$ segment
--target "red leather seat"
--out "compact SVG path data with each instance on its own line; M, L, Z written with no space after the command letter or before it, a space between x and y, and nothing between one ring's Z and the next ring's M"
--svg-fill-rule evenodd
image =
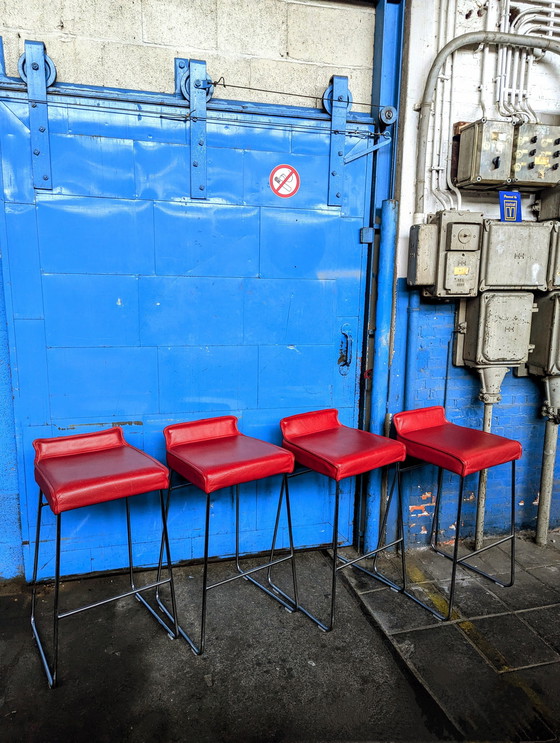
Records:
M135 595L172 638L179 635L174 587L166 525L166 511L162 493L169 487L169 471L166 466L126 442L121 428L114 427L97 432L46 439L36 439L33 443L35 451L35 478L39 486L39 498L32 584L31 625L50 688L57 684L58 642L58 620L130 595ZM129 558L130 591L63 613L58 612L60 578L61 516L64 512L125 497ZM133 572L130 515L128 496L159 490L162 525L162 548L160 552L160 570L155 581L140 587L136 586ZM56 516L54 599L54 620L52 666L48 662L36 621L36 591L43 506L48 505ZM172 623L170 627L143 596L143 592L156 588L156 601ZM159 586L170 584L172 611L168 610L159 595ZM161 569L165 547L168 578L161 578Z
M208 591L234 579L243 578L252 583L292 612L297 606L297 587L288 485L286 477L294 469L294 457L292 453L270 443L244 435L238 430L237 417L230 415L169 425L164 430L168 464L172 472L170 490L194 485L206 494L206 510L204 530L204 543L200 635L197 643L180 627L179 632L188 643L195 654L200 655L204 651L207 605L206 596ZM240 564L239 505L239 485L269 477L283 475L272 541L270 560L249 570L243 570ZM209 557L210 497L215 491L233 486L235 494L235 559L237 574L218 582L209 585L207 577ZM271 582L270 570L273 565L291 559L294 593L293 599ZM284 497L285 497L289 546L289 554L275 559L274 555ZM254 578L252 574L266 568L268 587ZM173 486L173 473L178 473L184 481Z
M146 492L168 489L169 470L161 463L126 442L121 428L115 427L104 431L50 439L36 439L33 443L35 451L35 477L54 514L78 508Z
M397 434L397 439L405 444L409 455L463 476L520 458L522 454L522 447L517 441L493 434L450 423L446 418L444 409L441 405L428 408L401 412L394 415L393 420Z
M264 441L247 436L239 432L235 416L224 416L218 418L174 424L164 429L167 453L167 461L170 467L187 480L208 494L220 489L279 474L292 472L294 465L294 457L290 453L279 447Z
M398 461L403 461L406 457L406 448L400 443L388 438L342 425L339 421L337 409L327 409L288 417L283 419L280 424L283 436L283 446L292 452L299 463L338 481L344 478L361 474Z
M337 571L351 565L370 576L401 592L405 587L404 542L402 523L400 488L397 522L397 540L381 546L351 561L338 553L338 527L340 492L340 481L345 478L360 475L390 464L397 464L406 459L406 449L403 444L388 438L342 425L336 409L325 409L290 416L281 420L280 425L283 436L283 446L295 455L297 463L332 479L336 482L331 549L333 553L331 585L330 619L328 623L323 622L302 606L297 607L324 631L330 631L334 625L336 580ZM375 569L375 558L379 552L397 545L401 545L402 569L402 587L398 585ZM374 556L374 571L369 571L357 562ZM380 531L384 533L392 492L391 488Z

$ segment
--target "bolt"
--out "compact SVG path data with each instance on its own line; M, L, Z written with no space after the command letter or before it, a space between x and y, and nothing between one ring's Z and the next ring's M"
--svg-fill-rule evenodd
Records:
M202 147L203 145L204 147L204 140L200 139L202 140L199 140L198 145Z
M193 161L193 167L198 167L198 163L197 161Z
M385 113L385 117L387 120L391 120L393 118L393 114L392 110L386 110Z
M32 108L36 108L37 106L37 104L35 103L30 104L32 105Z
M200 191L204 191L205 190L205 186L204 185L200 185L199 188Z
M341 157L343 156L343 151L338 151L338 156Z
M332 171L331 175L333 176L337 176L337 172L336 171Z
M201 87L201 83L198 79L194 84L196 88L200 88Z
M39 64L36 62L35 62L31 64L32 68L32 69L36 71L39 70Z
M49 180L49 176L47 175L43 175L43 180L47 181Z
M341 198L341 193L339 192L336 193L336 198Z
M178 66L180 67L178 68L184 69L185 67L185 63L184 61L180 61Z
M196 122L198 120L197 117L192 117L191 121L192 120L194 122Z
M40 126L42 127L39 127L39 131L42 133L46 132L45 131L45 127L44 126Z
M338 101L341 102L344 100L342 95L339 95L338 97Z
M36 149L34 151L34 155L38 156L40 154L40 150Z

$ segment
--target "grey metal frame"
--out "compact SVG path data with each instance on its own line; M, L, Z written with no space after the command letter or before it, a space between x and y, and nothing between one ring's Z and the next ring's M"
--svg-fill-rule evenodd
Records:
M53 618L52 667L49 663L36 621L36 603L38 563L41 525L43 508L49 504L43 501L43 492L39 489L39 496L32 582L31 625L34 638L36 642L49 687L53 688L57 685L58 671L59 620L128 596L134 595L148 610L151 614L167 632L171 639L175 639L179 632L174 585L167 529L167 514L164 503L163 492L159 490L162 519L162 552L164 546L167 559L168 578L161 579L161 560L158 569L157 581L138 587L134 584L134 573L131 532L129 498L125 498L129 565L129 577L131 590L66 612L59 612L60 563L61 547L61 514L56 515L54 598ZM166 623L146 600L142 593L153 588L159 592L159 586L169 583L172 603L172 614L168 610L164 611L171 621L172 628ZM158 605L163 606L158 594Z
M404 593L410 598L442 621L448 621L452 618L456 584L457 567L460 565L503 587L510 587L514 584L515 574L515 460L512 460L510 526L510 530L508 535L489 544L484 547L472 551L462 557L458 557L458 553L461 531L461 520L464 486L464 477L460 477L460 483L457 508L456 527L454 546L452 555L446 552L438 547L439 515L441 501L443 474L444 470L440 466L438 474L438 486L430 538L430 545L434 551L452 562L452 566L447 613L442 613L435 609L408 592ZM508 582L502 581L496 577L466 562L468 560L484 552L508 541L510 542L510 577ZM412 469L421 465L413 465Z
M398 461L395 466L395 475L388 496L386 505L379 532L381 541L386 530L387 520L395 487L397 487L398 512L397 517L397 539L387 544L380 545L367 553L351 560L338 554L338 533L340 490L340 481L336 482L332 540L330 548L332 552L331 594L329 618L328 623L323 622L307 609L298 603L296 608L314 622L324 632L330 632L334 628L337 576L337 572L348 567L353 567L388 586L394 591L406 593L406 576L405 553L401 490L400 483L400 466ZM383 551L400 545L402 582L402 586L400 586L377 570L376 563L377 555ZM370 557L374 557L373 572L367 569L357 563ZM306 468L292 473L290 477L316 471ZM344 563L339 566L338 561Z
M209 531L211 494L206 493L202 590L202 602L200 616L200 631L197 643L180 625L177 630L189 645L195 655L200 655L204 652L206 640L207 594L212 589L241 578L249 581L279 603L292 614L298 607L298 593L290 502L287 476L283 474L269 559L270 560L249 570L243 570L240 563L239 510L239 485L234 486L235 498L235 561L237 574L208 585L209 541ZM288 596L270 580L270 571L272 566L289 560L292 560L292 577L294 597ZM284 497L285 499L289 541L290 546L288 555L275 559L276 542ZM185 480L172 469L166 504L166 513L169 509L171 492L186 487L192 487L192 483ZM270 589L256 580L252 574L267 568L267 579ZM183 481L173 485L173 478L176 473ZM171 615L163 604L159 604L163 612L171 619ZM158 575L161 570L163 553L162 543ZM156 591L156 599L159 603L158 595Z

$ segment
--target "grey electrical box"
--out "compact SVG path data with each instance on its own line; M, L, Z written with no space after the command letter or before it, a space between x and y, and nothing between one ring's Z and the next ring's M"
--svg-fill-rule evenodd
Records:
M428 225L413 225L410 234L408 272L407 282L411 286L425 286L425 295L445 298L475 296L478 288L481 238L483 213L451 211L441 211L428 216Z
M486 292L466 303L466 330L464 339L463 358L466 366L492 365L515 366L526 363L528 358L534 297L530 292Z
M506 185L511 182L512 153L514 133L514 125L509 122L482 119L468 125L461 130L459 138L459 152L456 182L460 188L483 189Z
M547 270L551 245L552 224L532 222L506 223L494 220L485 220L482 247L480 290L493 289L516 289L547 290Z
M534 314L531 331L531 343L534 347L528 366L529 373L547 376L560 375L560 292L553 292L543 296L537 300L538 313Z
M429 286L435 284L437 254L438 244L438 224L431 224L413 225L410 230L407 280L408 286Z
M512 182L516 187L520 187L526 190L537 190L541 188L555 186L560 180L560 127L542 124L524 123L515 127L512 162Z

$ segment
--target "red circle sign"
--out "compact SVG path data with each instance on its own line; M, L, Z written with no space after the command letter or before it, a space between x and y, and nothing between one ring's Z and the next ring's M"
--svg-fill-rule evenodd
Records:
M300 185L300 177L298 171L291 165L283 164L275 167L272 171L269 178L269 183L272 190L276 195L282 198L288 198L293 196L298 192Z

